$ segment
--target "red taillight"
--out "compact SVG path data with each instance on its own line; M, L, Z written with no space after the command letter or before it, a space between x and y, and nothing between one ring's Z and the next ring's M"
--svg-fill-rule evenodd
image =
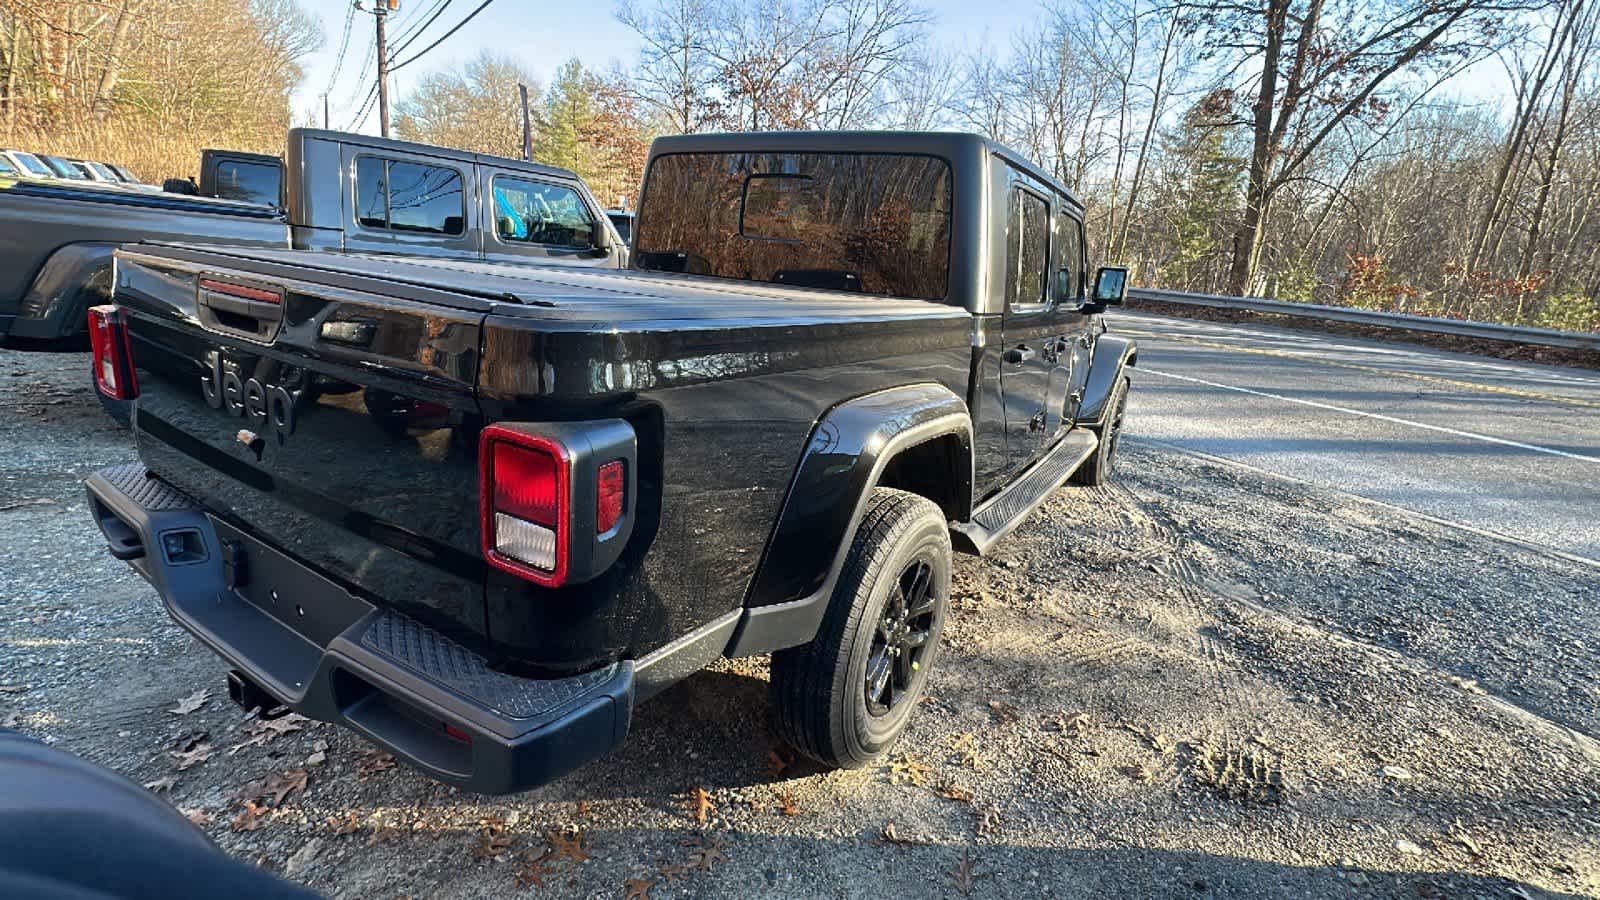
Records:
M614 460L600 467L597 478L597 510L596 529L597 535L603 535L615 528L622 516L625 503L626 481L624 464L623 460Z
M282 305L282 296L277 292L236 284L208 279L203 279L200 283L200 287L204 290L230 295L238 298L276 305Z
M91 307L88 312L88 328L92 344L94 376L97 389L108 397L119 400L131 400L137 398L139 391L133 365L127 325L128 312L111 304Z
M562 585L567 573L570 520L570 457L565 448L554 440L495 425L482 431L480 454L483 549L486 560L498 568L548 586Z

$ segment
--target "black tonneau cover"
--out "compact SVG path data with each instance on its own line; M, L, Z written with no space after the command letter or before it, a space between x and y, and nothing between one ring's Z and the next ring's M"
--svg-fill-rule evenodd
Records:
M617 330L637 331L670 328L711 328L770 319L796 325L864 318L884 319L968 318L963 309L935 302L654 272L584 269L573 267L517 265L373 255L334 254L311 251L142 244L120 250L122 256L148 256L163 264L175 264L200 271L213 267L272 278L490 311L505 316L528 315L547 323L604 324Z

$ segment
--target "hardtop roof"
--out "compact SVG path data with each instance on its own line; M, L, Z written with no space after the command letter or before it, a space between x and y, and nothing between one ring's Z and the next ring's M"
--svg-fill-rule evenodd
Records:
M1027 173L1081 208L1083 202L1059 180L1021 154L990 138L970 132L845 130L841 131L782 131L735 133L713 133L657 137L652 143L649 154L651 159L663 155L687 153L777 152L930 154L944 158L954 164L986 154L997 156Z

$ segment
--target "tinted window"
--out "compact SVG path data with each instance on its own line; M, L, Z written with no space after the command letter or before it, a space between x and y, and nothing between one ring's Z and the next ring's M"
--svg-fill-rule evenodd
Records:
M951 194L949 166L942 160L918 155L795 153L708 153L664 155L653 162L635 224L634 245L640 267L747 280L931 299L944 299L947 290Z
M1080 302L1083 289L1083 240L1081 223L1073 217L1063 214L1058 219L1058 233L1061 249L1060 269L1066 270L1061 282L1062 300L1076 307Z
M278 206L280 200L281 168L267 164L223 160L217 165L216 197L266 205Z
M16 159L28 173L38 176L48 177L53 174L52 170L36 157L30 154L20 153L16 155Z
M85 180L86 176L69 162L61 158L50 156L41 157L56 176L69 179Z
M459 235L465 232L465 201L462 176L457 170L444 167L364 156L357 159L356 198L357 221L365 227L412 233Z
M1014 187L1011 193L1007 226L1007 301L1011 306L1045 303L1048 280L1048 204L1038 195Z
M503 241L588 249L594 245L595 225L580 195L570 187L506 177L495 177L493 183L497 233Z

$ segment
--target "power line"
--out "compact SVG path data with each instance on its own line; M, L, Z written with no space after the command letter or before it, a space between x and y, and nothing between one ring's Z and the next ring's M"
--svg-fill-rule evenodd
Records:
M449 9L454 0L442 0L442 5L438 5L425 20L420 21L420 25L403 38L396 42L400 45L394 51L397 56L422 36L425 31Z
M421 10L414 16L409 19L406 25L395 38L395 42L403 47L414 37L434 21L440 9L440 4L447 6L451 0L435 0L430 7Z
M452 36L491 4L494 0L485 0L454 27L421 51L400 62L393 64L388 68L391 72L403 67L423 56L441 44Z
M340 45L325 94L331 93L340 73L347 54L353 27L356 8L353 2L348 5L343 27Z

